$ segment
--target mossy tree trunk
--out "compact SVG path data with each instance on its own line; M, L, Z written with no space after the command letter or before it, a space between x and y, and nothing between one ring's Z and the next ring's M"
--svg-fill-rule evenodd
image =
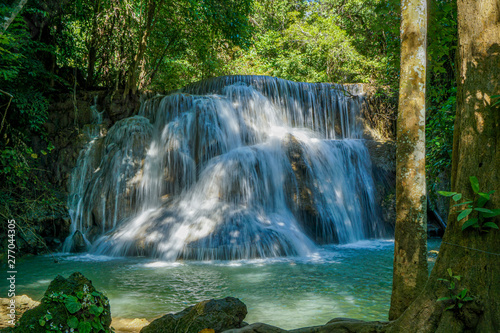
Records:
M500 8L497 0L458 0L458 30L459 34L458 57L458 77L457 112L455 122L451 184L452 191L461 192L466 199L473 198L469 177L475 176L479 179L481 191L497 190L485 208L500 208L500 111L498 107L492 107L492 96L500 93ZM464 220L456 221L460 207L451 207L447 227L435 266L422 293L417 299L396 322L391 323L390 327L396 331L429 332L500 332L500 233L497 229L484 234L472 228L462 231ZM437 278L448 278L447 268L452 268L453 273L462 277L457 286L456 293L466 288L470 296L474 297L476 301L468 302L459 310L444 310L450 303L436 302L438 298L448 296L447 285ZM493 222L500 226L498 215Z
M397 319L415 299L422 290L427 279L426 236L427 238L425 159L425 97L426 63L427 7L426 0L403 0L401 6L402 10L401 31L401 66L397 131L397 163L396 186L396 217L393 286L389 319Z

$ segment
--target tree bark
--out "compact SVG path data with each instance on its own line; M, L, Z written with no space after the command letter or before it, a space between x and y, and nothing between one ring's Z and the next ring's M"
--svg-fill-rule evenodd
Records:
M2 26L2 33L4 33L20 12L24 6L27 2L27 0L19 0L13 5L13 9L9 17L8 16Z
M499 93L500 87L500 7L497 0L458 0L458 56L457 109L455 122L451 180L452 191L462 193L465 199L472 199L474 194L469 181L469 176L476 176L479 180L482 191L496 190L486 208L500 208L500 112L497 107L492 107L491 96ZM464 220L456 221L460 207L451 207L447 226L437 260L424 290L417 299L398 320L390 325L391 329L396 332L500 332L500 240L500 233L497 229L484 233L472 228L461 231ZM457 310L444 310L450 303L436 302L438 298L448 296L449 292L445 283L437 278L448 278L447 268L452 268L453 273L460 276L455 293L467 288L469 296L476 298L471 302L466 302L462 308ZM498 216L493 220L499 226L500 220Z
M401 31L401 66L398 117L397 124L397 163L396 186L396 219L393 282L393 287L389 320L397 319L415 299L422 290L427 279L427 212L425 169L425 97L426 63L427 7L426 0L403 0L401 6L402 10Z

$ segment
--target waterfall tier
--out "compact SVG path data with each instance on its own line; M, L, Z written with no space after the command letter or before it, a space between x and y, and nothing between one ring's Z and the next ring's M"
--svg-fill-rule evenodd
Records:
M307 255L320 243L345 243L382 236L384 231L376 204L369 155L361 136L362 128L358 120L361 101L356 86L298 83L270 77L252 76L227 76L203 81L166 96L158 96L144 102L138 115L116 122L105 136L96 136L81 153L72 176L72 189L69 203L73 235L64 243L67 251L73 247L74 235L84 236L89 251L112 255L149 255L167 260L186 259L202 260Z

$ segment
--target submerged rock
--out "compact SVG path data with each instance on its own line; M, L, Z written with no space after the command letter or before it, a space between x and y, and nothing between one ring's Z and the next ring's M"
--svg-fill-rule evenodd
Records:
M59 275L51 282L44 295L39 305L32 309L25 312L14 328L9 329L5 332L23 332L69 331L72 329L76 332L96 332L109 330L111 322L111 316L108 298L94 288L91 281L84 277L81 273L75 272L66 279Z
M231 297L227 297L223 299L203 301L180 312L173 314L168 314L160 318L155 320L149 325L143 328L140 332L145 333L198 333L203 330L208 331L212 330L216 333L219 333L227 330L244 326L243 320L247 313L246 305L236 298Z

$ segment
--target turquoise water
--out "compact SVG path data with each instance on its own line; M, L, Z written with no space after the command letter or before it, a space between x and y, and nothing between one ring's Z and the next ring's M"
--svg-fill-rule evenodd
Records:
M386 320L390 303L393 251L393 241L379 240L375 241L363 241L347 245L322 247L309 257L228 261L194 262L161 262L146 258L118 258L90 255L58 254L59 263L54 263L51 256L28 257L17 264L17 295L25 294L39 301L50 282L58 273L66 277L75 271L80 271L93 282L97 289L103 292L110 298L112 317L141 318L151 319L170 312L176 312L201 300L231 296L241 299L248 307L247 323L263 322L287 329L324 324L332 318L343 317L371 320ZM439 240L430 240L429 250L439 248ZM7 295L6 285L2 283L1 295Z

